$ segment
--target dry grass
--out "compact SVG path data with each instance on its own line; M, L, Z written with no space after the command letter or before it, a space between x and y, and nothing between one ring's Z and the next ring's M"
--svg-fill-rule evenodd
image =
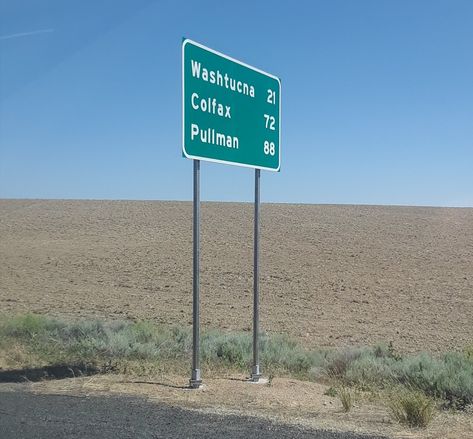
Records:
M400 388L390 392L387 401L387 405L394 420L410 427L417 427L424 428L428 426L434 417L435 407L433 400L420 391L403 388Z
M341 386L337 388L337 394L342 404L343 411L347 413L350 412L353 407L356 400L356 394L354 389L349 387L343 386Z

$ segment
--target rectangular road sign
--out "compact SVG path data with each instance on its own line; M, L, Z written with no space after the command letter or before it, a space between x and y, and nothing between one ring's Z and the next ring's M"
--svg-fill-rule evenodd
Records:
M183 153L187 158L217 162L275 171L280 170L280 140L281 86L280 81L277 77L243 63L186 38L182 44L183 128Z

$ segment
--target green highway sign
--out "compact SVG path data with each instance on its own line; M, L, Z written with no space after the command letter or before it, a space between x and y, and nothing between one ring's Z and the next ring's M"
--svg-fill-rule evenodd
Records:
M280 141L281 85L277 77L245 64L188 39L184 39L182 45L183 127L183 153L186 158L211 161L274 171L280 171Z

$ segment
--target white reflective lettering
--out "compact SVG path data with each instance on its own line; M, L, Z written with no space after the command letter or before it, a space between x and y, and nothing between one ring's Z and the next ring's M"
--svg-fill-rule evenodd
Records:
M199 128L197 124L191 124L191 140L193 140L195 136L197 136L199 133Z
M198 94L194 92L193 94L192 92L191 99L191 103L192 107L196 110L200 107L194 103L194 100L199 98Z

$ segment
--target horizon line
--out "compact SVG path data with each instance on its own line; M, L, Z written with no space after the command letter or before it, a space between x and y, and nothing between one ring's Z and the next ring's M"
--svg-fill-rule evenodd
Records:
M261 204L272 204L313 206L353 206L376 207L395 207L412 208L467 209L473 209L473 205L469 206L465 205L443 205L421 204L394 204L382 203L378 204L368 203L334 203L322 202L318 203L306 202L265 201L261 201ZM192 203L193 199L149 199L145 198L141 199L125 198L46 198L26 197L22 198L10 197L0 197L0 201L50 201L105 202L163 202ZM201 200L201 203L254 204L254 201L203 200Z

